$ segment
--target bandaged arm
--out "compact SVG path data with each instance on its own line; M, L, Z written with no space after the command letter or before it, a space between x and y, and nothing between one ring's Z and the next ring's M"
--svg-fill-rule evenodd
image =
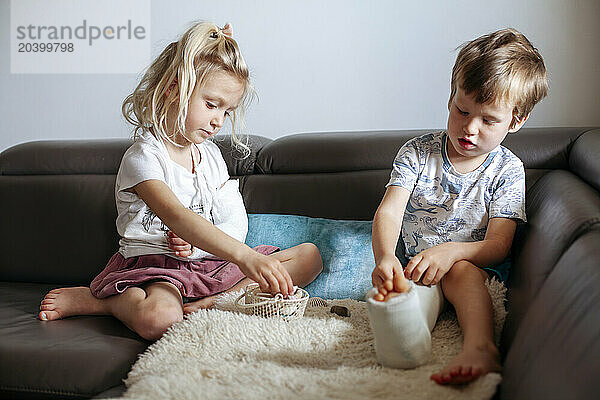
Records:
M238 180L228 180L221 188L216 191L212 211L213 220L215 226L228 235L243 243L245 240L248 230L248 218L242 196L239 190L239 184ZM210 254L194 246L192 255L188 258L195 259L210 256Z

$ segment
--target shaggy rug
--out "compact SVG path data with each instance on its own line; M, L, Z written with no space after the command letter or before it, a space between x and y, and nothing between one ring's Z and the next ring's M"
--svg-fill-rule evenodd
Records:
M221 296L217 309L199 311L171 327L168 332L141 355L125 381L127 388L124 398L135 399L345 399L490 399L501 379L499 373L491 373L467 385L456 387L438 385L428 377L439 370L461 349L462 335L453 311L446 311L440 315L432 335L433 354L428 364L412 370L398 370L381 367L376 363L373 339L365 303L352 300L330 300L329 305L343 305L351 311L351 317L343 317L330 313L330 307L307 307L304 318L288 322L229 311L239 292ZM505 318L504 302L506 289L496 280L488 281L488 289L494 302L496 333L498 338Z

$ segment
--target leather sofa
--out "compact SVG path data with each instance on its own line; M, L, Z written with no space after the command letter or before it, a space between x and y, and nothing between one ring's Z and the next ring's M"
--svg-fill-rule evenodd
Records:
M38 305L47 291L60 286L87 285L117 248L114 195L115 174L130 140L42 141L17 145L0 153L0 208L3 214L0 233L0 398L100 398L119 395L124 389L122 382L138 356L149 344L110 316L80 316L47 323L37 320ZM528 128L508 137L504 144L521 158L526 166L528 223L518 230L512 249L513 267L508 284L507 319L500 344L505 367L496 399L585 399L597 396L596 380L600 374L600 313L595 309L600 303L600 128ZM280 213L339 219L370 220L380 202L396 151L408 139L427 130L318 133L305 133L272 140L251 135L252 156L242 160L230 149L228 137L217 137L232 176L239 178L248 213Z

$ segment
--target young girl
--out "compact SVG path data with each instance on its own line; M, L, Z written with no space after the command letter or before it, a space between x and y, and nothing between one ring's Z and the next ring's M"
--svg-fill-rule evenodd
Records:
M252 249L243 243L247 230L247 217L237 182L230 181L225 162L217 146L209 139L219 131L227 118L231 118L233 143L247 153L249 149L235 136L242 110L250 89L248 69L227 24L222 30L209 22L195 23L177 42L170 44L151 65L135 90L123 103L123 115L135 128L135 142L124 154L116 179L117 229L121 237L119 250L109 261L105 269L86 287L63 288L50 291L41 302L39 318L45 321L76 315L112 314L145 339L156 340L174 323L182 320L184 314L211 306L215 295L224 291L236 290L255 280L264 291L291 294L294 284L305 287L322 271L322 262L317 247L307 243L282 251L272 246L262 246Z

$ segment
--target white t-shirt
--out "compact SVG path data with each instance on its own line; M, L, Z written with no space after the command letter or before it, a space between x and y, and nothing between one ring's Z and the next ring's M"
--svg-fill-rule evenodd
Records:
M521 160L503 146L499 146L489 154L483 164L473 171L463 174L455 170L448 158L446 150L447 138L446 132L435 132L411 139L400 149L396 156L388 185L394 185L406 188L411 194L404 215L401 233L405 248L405 255L409 258L428 248L450 241L461 242L479 241L484 239L488 223L491 218L500 217L526 221L525 208L525 172Z
M150 254L167 254L178 259L168 247L166 234L169 229L137 195L126 190L141 182L154 179L164 182L173 192L182 204L214 224L231 236L243 242L248 228L247 217L237 181L230 181L225 162L217 145L207 140L196 146L200 155L200 161L194 156L195 171L191 174L187 169L171 160L164 143L149 133L143 133L124 154L116 179L115 195L118 215L116 220L117 230L121 237L119 251L125 258ZM192 256L182 260L196 259L213 255L195 247Z

